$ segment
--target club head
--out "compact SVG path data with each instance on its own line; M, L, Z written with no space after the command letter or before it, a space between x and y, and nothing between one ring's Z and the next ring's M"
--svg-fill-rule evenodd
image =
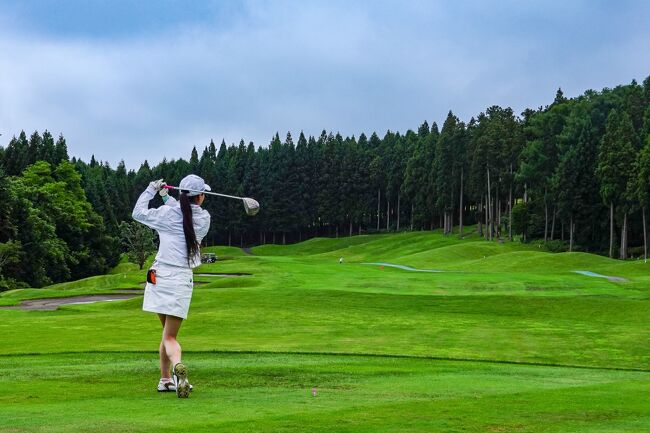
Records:
M256 215L259 211L259 203L255 200L251 198L242 198L247 215L252 216Z

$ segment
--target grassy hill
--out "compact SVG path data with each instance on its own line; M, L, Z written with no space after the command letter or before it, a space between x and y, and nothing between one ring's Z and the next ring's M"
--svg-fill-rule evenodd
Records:
M189 317L179 335L196 389L187 403L151 392L157 380L157 353L160 331L156 317L141 311L141 298L117 302L62 306L58 311L0 310L0 357L7 372L0 381L11 390L0 397L0 432L35 431L114 431L156 431L163 426L200 431L551 431L650 431L650 327L650 265L639 261L622 262L584 253L549 254L536 244L486 242L472 234L463 239L424 232L313 240L289 246L267 245L254 248L251 256L236 248L210 247L223 260L201 266L195 273L247 273L244 277L198 276ZM132 264L122 263L111 274L49 287L1 293L0 305L11 305L27 299L116 292L141 287L145 274ZM416 272L365 263L383 263L444 271L437 273ZM574 271L588 271L619 280L582 275ZM174 418L182 406L187 408L186 418Z

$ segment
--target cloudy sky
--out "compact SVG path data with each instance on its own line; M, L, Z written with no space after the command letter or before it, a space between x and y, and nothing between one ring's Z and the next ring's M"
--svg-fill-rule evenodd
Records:
M0 146L6 146L13 134L45 130L66 136L70 155L89 160L91 155L114 166L123 159L129 169L137 169L144 159L154 164L164 158L188 158L193 145L200 150L211 141L237 144L241 138L266 147L274 133L317 135L324 129L345 135L414 129L425 120L441 125L449 109L465 121L492 105L510 106L517 112L551 103L558 86L569 96L644 79L650 72L650 1L563 0L559 1L335 1L27 0L1 0L0 9Z

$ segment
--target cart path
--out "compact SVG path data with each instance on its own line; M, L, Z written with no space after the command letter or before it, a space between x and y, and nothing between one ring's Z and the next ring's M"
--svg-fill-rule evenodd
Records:
M118 293L114 294L94 295L85 295L57 298L51 298L33 299L21 301L19 305L4 306L0 306L0 309L8 310L45 311L52 311L57 310L59 306L66 305L74 305L126 300L142 296L144 292L142 289L120 289ZM252 275L247 273L201 273L194 276L213 277L244 277ZM193 285L210 284L207 282L195 281ZM142 282L143 286L147 282Z
M60 305L69 305L86 304L98 302L104 302L126 300L142 296L142 291L139 293L128 293L101 295L93 295L75 296L63 298L50 298L27 300L21 302L20 305L8 306L2 306L0 309L21 310L29 310L50 311L57 310Z
M379 263L360 263L363 265L369 265L385 267L391 267L409 271L418 272L440 273L445 271L429 269L421 269L413 268L408 266L395 264L378 262Z
M615 282L625 282L630 281L625 278L622 277L612 276L603 275L589 271L577 270L572 272L587 276L593 277L604 278L610 281Z

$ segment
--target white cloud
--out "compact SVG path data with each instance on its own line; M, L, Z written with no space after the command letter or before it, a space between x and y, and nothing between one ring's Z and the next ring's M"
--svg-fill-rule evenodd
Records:
M362 5L254 2L225 25L190 25L163 28L160 33L117 38L66 38L22 33L3 22L0 42L0 145L24 128L28 133L36 129L65 134L71 154L88 160L91 154L114 165L122 158L134 169L145 159L155 164L164 158L187 158L193 145L201 148L213 140L238 143L240 138L265 146L276 131L318 135L322 129L338 131L345 135L415 128L424 120L441 122L450 108L465 121L492 104L511 105L516 111L549 103L559 85L572 97L591 87L597 89L643 78L650 70L650 60L638 51L648 47L647 31L626 39L626 28L610 29L618 44L616 52L589 45L589 35L566 28L570 15L554 21L554 10L541 17L531 10L516 11L519 16L537 17L528 26L513 19L512 28L501 28L509 21L501 16L476 16L490 11L460 10L422 2L403 7L397 3ZM502 27L479 27L480 19ZM553 28L553 34L545 34L545 28Z

